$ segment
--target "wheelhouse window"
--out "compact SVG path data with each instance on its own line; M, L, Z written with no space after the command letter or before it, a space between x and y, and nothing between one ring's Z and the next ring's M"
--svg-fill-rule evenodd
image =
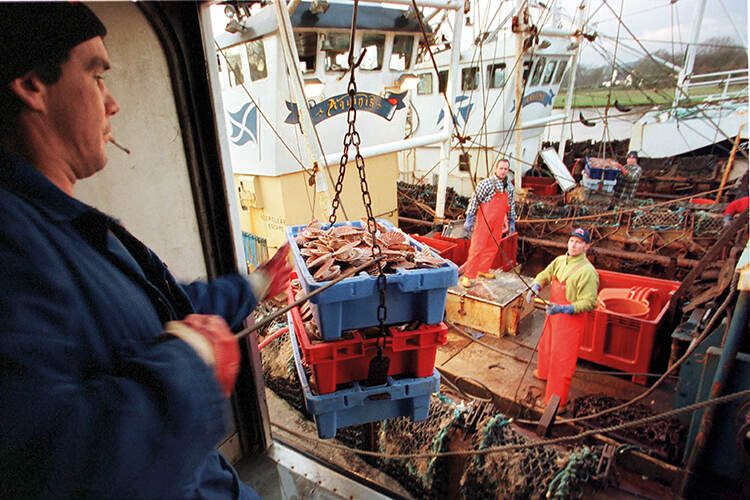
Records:
M301 70L303 74L314 73L315 71L317 50L317 32L297 32L295 35L295 42L299 58Z
M267 68L263 41L260 39L248 42L245 45L245 46L249 70L249 74L252 81L255 81L267 77Z
M489 88L500 88L504 87L506 79L506 63L500 63L496 64L488 65L487 74Z
M522 81L525 83L528 79L531 67L531 62L530 60L526 60L523 64L523 68Z
M531 81L531 86L540 84L541 79L546 63L546 58L543 57L538 60L534 69L533 75Z
M234 46L223 50L228 62L228 79L230 87L238 86L243 84L245 80L242 65L242 56L239 46Z
M392 52L389 65L389 68L394 71L403 71L410 68L411 58L414 42L414 37L405 35L396 35L394 39Z
M565 70L567 65L567 61L561 61L558 65L557 71L554 80L554 84L559 84L561 81L565 73Z
M557 62L555 61L550 61L547 65L544 72L543 84L547 85L547 84L551 83L555 70L555 69Z
M433 93L433 77L432 73L424 73L419 75L419 81L417 87L417 91L418 95L427 95Z
M382 69L385 44L385 34L378 34L364 33L362 37L362 48L367 50L360 66L361 69L366 70L378 70Z
M322 45L322 49L325 54L325 71L345 71L349 69L349 65L348 61L349 55L349 44L350 34L347 32L330 32L323 35L324 37Z
M465 91L469 91L474 90L478 88L479 78L479 72L477 67L472 67L468 68L462 68L462 78L461 89Z
M439 86L438 91L441 93L446 92L447 88L448 78L448 70L443 70L445 71L440 71L438 74Z

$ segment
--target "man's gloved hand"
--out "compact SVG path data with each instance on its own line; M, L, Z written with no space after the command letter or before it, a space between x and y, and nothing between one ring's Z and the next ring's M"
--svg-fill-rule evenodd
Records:
M509 222L509 226L508 235L510 235L514 233L516 229L515 226L515 221L511 219Z
M468 215L464 224L464 228L467 234L471 234L473 231L476 219L476 215L475 214L473 215Z
M533 283L531 287L526 296L526 301L527 303L531 303L532 299L534 296L538 296L540 289L541 291L541 287L538 283Z
M725 226L728 225L732 222L733 216L734 215L728 214L723 217L723 222Z
M288 260L289 244L285 243L274 255L271 259L261 265L248 277L253 293L258 301L261 302L267 298L271 298L277 296L285 290L289 283L290 275L292 267Z
M214 374L222 389L222 393L225 398L231 394L240 367L240 354L237 340L222 317L213 315L190 314L182 320L168 322L165 326L165 333L177 337L187 343L206 363L214 369Z
M551 315L561 313L570 314L570 315L574 314L574 306L571 304L562 305L553 303L548 303L546 309L546 314Z

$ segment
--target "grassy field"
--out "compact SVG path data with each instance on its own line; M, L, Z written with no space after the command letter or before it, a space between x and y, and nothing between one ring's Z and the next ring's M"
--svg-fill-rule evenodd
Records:
M616 99L622 105L627 107L634 106L650 106L667 104L672 102L674 98L674 88L650 89L617 88L611 91L610 104L614 104ZM573 107L605 107L611 90L604 88L600 89L580 89L575 92L573 98ZM692 102L702 102L707 95L720 94L722 89L718 87L702 87L691 91ZM554 108L563 108L565 104L567 93L562 91L555 99Z

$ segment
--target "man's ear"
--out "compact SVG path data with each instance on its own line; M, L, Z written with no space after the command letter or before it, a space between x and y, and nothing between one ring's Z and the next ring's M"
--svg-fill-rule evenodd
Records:
M46 86L37 75L35 71L30 71L24 75L14 79L8 84L10 89L25 106L35 111L43 112L46 108L44 97L46 90Z

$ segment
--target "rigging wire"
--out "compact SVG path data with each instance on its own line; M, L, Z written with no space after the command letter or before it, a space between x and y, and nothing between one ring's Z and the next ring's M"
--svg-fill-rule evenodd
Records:
M608 115L611 104L611 98L615 83L614 73L615 69L614 67L619 46L620 36L620 24L618 23L612 67L609 90L604 113L604 128L602 138L602 148L600 152L600 157L604 157L605 137L607 138L607 143L610 147L613 158L614 156L614 151L611 144L611 138L609 132L609 128ZM624 6L624 0L621 0L620 13L621 18Z

